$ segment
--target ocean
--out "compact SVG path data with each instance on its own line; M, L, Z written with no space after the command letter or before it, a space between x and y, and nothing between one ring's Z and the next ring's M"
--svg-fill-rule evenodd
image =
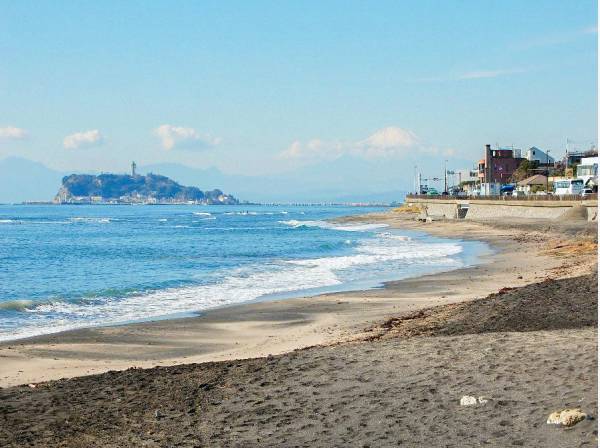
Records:
M376 208L296 206L232 206L18 205L0 205L0 340L9 340L78 328L193 315L214 308L238 303L294 297L325 292L379 287L384 281L461 268L477 262L477 258L488 249L485 243L437 238L424 233L394 230L382 225L330 223L331 218L382 210Z

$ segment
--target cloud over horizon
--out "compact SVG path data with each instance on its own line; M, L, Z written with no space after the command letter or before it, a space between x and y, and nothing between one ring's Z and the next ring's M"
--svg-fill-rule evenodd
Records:
M516 68L494 69L479 69L458 73L438 76L424 77L416 79L413 81L423 83L446 82L453 82L473 80L498 78L530 72L533 68L528 68L514 67Z
M363 140L352 142L331 141L327 142L316 138L304 143L298 140L294 141L288 148L277 155L279 159L298 160L309 163L325 160L333 160L344 155L350 155L366 159L385 158L393 158L402 156L411 151L418 151L423 149L420 140L414 132L395 126L390 126L378 130Z
M215 146L221 143L222 139L218 137L213 137L207 134L201 134L193 128L169 125L170 124L165 124L156 128L153 132L161 141L161 146L166 150L170 150L178 148L189 149L203 149Z
M104 139L99 130L95 129L96 130L91 130L74 133L69 135L64 138L63 143L64 148L69 149L74 149L87 148L99 145L103 142Z
M0 127L0 140L20 140L24 139L27 135L27 133L24 129L12 126L7 126L5 127Z

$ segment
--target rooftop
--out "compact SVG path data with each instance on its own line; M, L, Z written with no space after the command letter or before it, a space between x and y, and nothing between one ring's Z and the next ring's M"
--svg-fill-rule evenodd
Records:
M536 174L518 182L519 187L520 186L537 185L546 185L548 178L545 176L540 174Z

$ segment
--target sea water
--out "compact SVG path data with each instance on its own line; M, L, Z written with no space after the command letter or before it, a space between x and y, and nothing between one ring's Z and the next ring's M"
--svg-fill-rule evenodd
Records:
M473 263L486 248L483 243L436 238L423 233L395 230L381 224L334 223L331 218L382 210L372 208L296 206L234 206L18 205L0 205L0 340L8 340L78 328L190 315L217 307L259 300L294 297L323 292L378 287L384 281L461 268Z

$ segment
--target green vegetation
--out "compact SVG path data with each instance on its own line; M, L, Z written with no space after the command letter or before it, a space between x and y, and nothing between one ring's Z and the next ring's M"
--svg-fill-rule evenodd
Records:
M516 183L525 179L531 176L532 170L537 167L536 163L527 160L523 160L519 166L514 172L511 178L511 181Z
M89 175L72 174L63 178L62 185L58 195L63 201L77 200L75 198L86 198L99 197L106 201L115 200L127 201L132 199L143 200L150 200L174 202L186 202L191 201L212 204L235 204L239 202L232 196L226 195L220 190L203 191L196 187L189 187L181 185L166 176L151 174L144 176L138 175L134 176L113 174Z

